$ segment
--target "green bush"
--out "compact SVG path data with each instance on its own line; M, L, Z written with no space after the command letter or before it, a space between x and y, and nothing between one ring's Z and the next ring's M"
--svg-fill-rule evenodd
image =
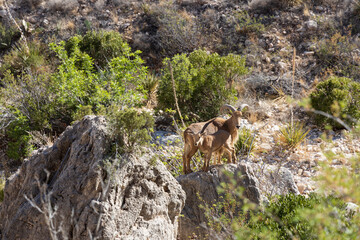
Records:
M235 13L235 18L236 24L235 22L235 27L238 33L248 35L252 35L252 34L256 35L260 35L265 30L265 26L259 21L255 18L251 17L247 11L239 11Z
M353 10L349 17L350 18L349 21L351 25L352 29L352 34L355 35L359 33L360 33L360 0L355 0L353 4Z
M24 158L26 156L31 152L32 148L30 144L29 145L30 136L28 132L30 128L29 126L28 119L24 116L18 111L16 111L14 116L15 118L6 129L5 131L8 141L8 145L7 149L6 154L9 158L14 160L20 163Z
M56 52L61 61L58 72L53 75L54 86L53 91L55 95L56 106L62 111L56 111L64 116L75 116L82 106L91 106L92 109L88 109L87 112L91 111L96 114L98 110L104 107L108 107L113 104L120 104L124 106L137 106L141 105L146 97L141 84L147 76L147 69L143 65L143 61L140 57L138 52L132 52L128 44L122 49L123 55L111 59L106 69L98 72L94 68L92 58L86 53L81 51L79 45L81 39L74 37L72 40L71 55L65 49L65 43L61 42L59 45L51 44L51 48ZM74 119L69 119L70 123Z
M20 37L20 32L16 29L12 27L8 27L4 26L0 21L0 51L5 51L11 48L12 43L16 42Z
M219 201L209 204L201 204L200 208L204 209L207 220L208 228L223 239L265 239L274 240L301 239L305 240L312 239L351 239L357 235L358 227L351 217L350 219L345 210L346 204L342 199L332 196L325 196L317 194L311 194L308 196L290 194L283 196L278 196L273 198L268 205L261 209L244 198L242 189L236 186L236 182L232 181L228 184L222 183L218 190L220 194Z
M89 31L83 36L78 35L71 38L67 41L65 45L65 49L70 57L74 53L77 48L91 57L95 66L102 68L106 67L111 60L116 57L120 57L125 55L131 52L129 45L124 41L120 33L113 31Z
M147 77L147 69L143 64L138 52L131 52L129 45L123 45L122 54L110 60L107 68L100 70L94 67L92 58L86 53L80 50L78 44L80 40L73 37L72 42L71 54L66 53L64 41L58 44L51 43L49 48L56 53L60 64L54 73L36 73L30 70L39 55L40 59L37 64L41 64L41 57L41 52L38 48L34 49L36 53L32 60L27 59L28 55L25 50L18 57L24 61L17 62L15 69L11 63L5 67L6 71L2 80L4 87L0 87L0 101L1 105L0 120L0 126L4 126L5 137L8 141L7 152L7 157L14 160L22 160L31 150L29 131L41 131L47 134L59 134L70 124L75 120L79 120L85 115L103 113L110 105L117 104L125 107L142 106L145 102L147 94L142 85ZM11 124L7 123L9 114L15 119ZM30 47L37 44L30 43Z
M131 108L121 110L118 106L114 106L109 112L108 116L109 122L109 128L113 136L115 141L122 152L131 152L135 150L135 146L140 146L148 143L151 139L150 133L154 125L154 118L150 113L146 112L140 112L139 110Z
M4 87L0 89L0 102L11 112L19 111L22 116L26 116L28 124L34 130L49 130L50 126L48 121L53 111L51 103L53 94L51 90L52 84L51 79L46 75L33 76L28 74L20 76L17 79L8 71L3 79Z
M49 121L53 111L52 104L52 93L48 88L52 86L48 78L41 75L36 77L29 75L23 75L17 79L8 71L3 79L4 87L0 88L0 103L4 108L2 113L0 113L3 116L11 116L11 119L4 117L1 118L0 125L5 126L4 131L7 141L7 157L11 159L19 162L31 152L32 148L29 142L31 138L28 131L36 130L40 130L47 133L51 132L51 126Z
M48 73L51 69L50 65L48 62L48 50L47 46L42 43L38 41L33 41L28 43L28 49L22 42L18 48L14 48L8 53L3 57L3 63L0 67L0 72L4 73L9 70L14 76L18 76L22 74L29 74L36 75Z
M254 232L258 232L258 234L254 234L254 239L262 239L260 237L263 231L271 231L272 239L286 240L287 239L318 239L318 227L320 223L314 223L308 218L310 214L324 214L328 221L326 236L335 239L340 239L334 236L342 236L342 239L347 239L348 237L355 236L355 232L351 231L351 226L349 220L345 216L345 203L341 200L332 196L324 197L315 194L311 194L307 197L300 195L289 194L285 196L280 196L272 201L266 208L264 212L257 212L253 214L247 226L254 230ZM347 227L349 232L345 233Z
M343 35L336 33L330 38L321 40L317 42L317 48L315 51L315 53L321 66L326 69L329 69L333 71L338 75L343 77L347 77L355 79L359 78L360 76L359 66L355 65L357 60L354 56L353 51L359 47L355 43L351 41L351 37L348 35Z
M360 84L350 79L341 77L332 77L318 84L315 90L311 93L310 97L312 106L315 110L318 110L332 115L341 119L349 125L354 125L356 121L360 119ZM316 120L318 124L329 124L336 128L341 128L345 127L332 119L319 114L316 115Z
M176 109L169 63L170 61L172 66L175 86L178 104L183 115L199 115L201 120L206 120L216 116L221 105L235 99L234 81L236 77L247 73L248 71L245 67L245 58L238 55L230 54L227 56L222 57L215 53L209 54L202 50L196 50L187 56L186 54L176 55L171 59L165 59L163 62L164 66L158 92L158 99L159 107L163 109L169 108Z

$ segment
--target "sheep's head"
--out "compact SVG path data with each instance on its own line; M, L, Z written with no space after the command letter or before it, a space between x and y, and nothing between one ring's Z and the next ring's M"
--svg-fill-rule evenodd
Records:
M240 128L241 124L241 120L246 113L248 112L249 108L250 107L246 104L242 104L238 109L236 109L232 106L227 104L225 104L220 108L220 112L221 112L227 109L228 110L230 111L232 116L231 119L233 125L238 129Z
M193 138L194 136L194 145L197 146L201 145L203 141L203 139L204 133L200 133L200 132L198 133L194 133Z

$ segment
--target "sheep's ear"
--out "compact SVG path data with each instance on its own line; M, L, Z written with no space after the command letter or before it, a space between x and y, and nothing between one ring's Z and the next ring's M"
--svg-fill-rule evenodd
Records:
M238 111L245 112L249 111L249 105L245 104L242 104L238 109Z

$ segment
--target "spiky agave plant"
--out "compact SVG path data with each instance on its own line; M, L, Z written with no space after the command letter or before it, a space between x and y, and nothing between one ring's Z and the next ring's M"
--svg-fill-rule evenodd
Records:
M291 149L295 148L302 142L303 142L309 132L309 129L305 129L303 124L300 122L292 122L285 126L280 129L281 136L281 140L283 144L284 145L288 148Z
M235 145L236 154L246 155L254 149L256 140L255 136L254 131L251 130L246 128L243 128L239 130L239 136L238 140Z

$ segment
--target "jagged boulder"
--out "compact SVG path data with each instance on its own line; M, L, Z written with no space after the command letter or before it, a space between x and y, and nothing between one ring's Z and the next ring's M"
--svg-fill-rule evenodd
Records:
M180 221L179 233L180 239L187 239L195 236L201 239L217 239L211 233L206 224L207 220L203 209L200 208L200 205L205 203L210 206L219 200L221 195L217 190L221 183L230 183L231 176L237 185L243 187L243 197L248 199L256 204L260 204L268 202L267 198L269 195L293 193L299 194L291 173L286 168L277 168L267 165L261 165L253 163L241 163L237 165L233 164L217 165L211 166L209 172L195 172L190 174L179 176L177 179L186 193L186 201Z
M83 120L68 128L59 138L52 147L35 152L7 182L5 189L5 198L0 211L0 238L9 240L14 239L27 239L46 240L50 239L55 235L60 239L91 239L96 238L103 239L177 239L178 216L184 206L185 194L181 187L161 163L156 163L141 159L116 159L109 157L110 142L106 129L106 122L103 117L87 116Z
M275 165L265 164L251 163L247 163L251 167L258 181L259 185L258 186L262 196L267 197L277 195L286 195L290 193L296 194L296 195L300 194L297 186L294 181L293 174L286 168Z

